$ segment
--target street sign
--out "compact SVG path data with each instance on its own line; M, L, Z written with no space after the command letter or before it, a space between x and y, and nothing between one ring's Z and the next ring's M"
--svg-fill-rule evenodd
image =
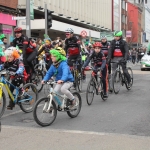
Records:
M12 20L25 20L27 18L25 17L12 17Z
M34 7L33 9L34 5L34 0L30 0L30 19L33 20L34 20Z
M81 30L81 35L83 38L87 36L87 33L84 29L82 32Z
M132 31L128 30L130 31L126 31L126 37L132 37Z

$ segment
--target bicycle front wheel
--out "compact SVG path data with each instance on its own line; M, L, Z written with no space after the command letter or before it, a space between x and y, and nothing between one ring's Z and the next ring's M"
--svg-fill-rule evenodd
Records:
M33 110L34 105L38 97L38 92L35 85L31 83L29 83L25 84L22 88L23 92L21 96L18 96L18 100L19 98L18 102L20 105L21 110L26 113L32 112Z
M92 104L95 92L95 83L92 78L89 83L87 88L86 95L87 104L90 105Z
M82 74L79 74L77 78L76 79L76 84L78 88L78 91L81 92L82 92Z
M48 109L49 104L50 100L48 97L44 97L46 98L42 98L37 101L34 108L33 113L34 121L35 119L36 123L43 127L51 125L55 120L57 115L57 110L56 105L53 100L50 107L50 109Z
M6 105L6 97L4 92L2 90L2 96L0 100L0 119L2 117L5 111Z
M116 70L113 76L113 81L112 79L113 83L113 90L115 94L118 94L120 90L122 82L122 77L121 72Z

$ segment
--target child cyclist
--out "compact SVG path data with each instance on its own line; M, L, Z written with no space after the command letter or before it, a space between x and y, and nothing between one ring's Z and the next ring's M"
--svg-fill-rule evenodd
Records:
M22 76L24 72L25 68L24 70L24 65L22 61L18 58L20 58L20 56L17 50L16 51L14 47L10 47L12 48L9 48L5 51L6 61L3 67L3 69L7 69L8 71L13 72L13 75L11 77L11 83L15 86L19 87L23 82L23 78ZM9 105L7 106L7 110L8 109L12 110L15 105L11 99L10 98ZM14 88L13 86L10 86L10 90L13 94Z
M58 50L54 49L52 50L50 50L51 56L52 61L53 63L47 72L43 80L42 79L42 84L44 84L46 80L47 81L53 76L54 76L56 81L57 81L57 83L54 89L54 90L56 93L60 93L65 94L72 103L70 107L71 108L72 108L76 105L76 101L74 96L72 94L68 89L73 85L74 79L72 74L71 73L69 66L68 67L65 55L65 51L61 49L62 50Z
M91 59L93 59L94 65L94 73L97 74L97 69L100 68L102 72L102 78L104 94L104 98L107 98L108 97L107 92L108 92L107 85L108 81L107 80L107 71L106 64L106 60L105 56L101 51L102 44L99 42L95 42L94 46L93 44L94 49L93 53L90 55L84 64L82 68L83 68L84 71L84 69L89 63Z

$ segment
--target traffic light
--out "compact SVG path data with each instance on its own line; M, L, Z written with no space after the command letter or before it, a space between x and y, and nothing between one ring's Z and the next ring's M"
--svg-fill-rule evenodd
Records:
M52 14L54 11L47 10L47 27L48 29L52 27Z

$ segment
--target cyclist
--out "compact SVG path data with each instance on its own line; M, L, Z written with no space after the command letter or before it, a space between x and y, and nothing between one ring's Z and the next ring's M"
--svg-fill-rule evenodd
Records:
M97 69L100 68L102 73L103 91L104 89L104 98L107 98L108 96L108 92L107 94L108 90L108 86L107 73L106 60L105 56L101 50L102 44L99 42L95 42L93 46L94 47L94 51L88 58L84 64L82 68L84 69L89 63L91 59L93 59L94 65L94 69L95 77L98 77L96 76L97 72ZM97 81L97 78L96 79Z
M78 69L80 73L81 71L81 58L80 51L81 53L79 41L77 37L73 35L74 33L73 29L69 28L64 32L66 33L65 48L66 53L68 58L68 62L67 60L69 66L71 67L73 66L73 62L71 61L72 59L77 60L78 60L79 66L78 64Z
M36 45L35 41L32 39L29 40L28 37L23 35L22 33L22 29L21 27L17 27L14 29L15 35L15 39L13 41L13 45L14 47L18 46L20 50L22 50L23 55L23 59L24 65L28 66L26 68L26 70L29 75L30 72L30 68L32 71L32 79L36 78L35 77L35 72L34 68L33 59L34 61L37 55L37 52Z
M108 58L108 52L110 45L111 44L107 41L107 37L105 36L101 36L101 40L102 48L101 49L104 54L106 58L107 60ZM108 73L111 74L111 64L108 64Z
M51 55L51 58L53 63L47 72L43 80L42 79L42 84L44 84L44 82L49 80L52 76L55 76L57 83L54 89L54 91L59 93L60 91L63 95L64 94L71 100L72 104L71 103L71 108L75 106L76 105L76 101L74 96L72 94L68 89L73 85L74 79L72 74L71 73L69 66L67 65L66 58L64 55L64 51L59 50L59 51L54 49L50 51ZM57 100L55 96L54 98Z
M49 52L50 50L51 48L52 50L51 39L48 37L45 39L44 40L45 45L44 43L41 48L39 50L37 55L39 56L41 54L45 54L46 56L46 63L47 63L46 67L47 71L50 67L52 63L51 57Z
M128 47L127 42L123 40L122 35L122 31L115 31L114 34L114 40L112 40L112 43L111 41L108 57L108 61L109 63L112 59L113 62L120 61L124 61L121 64L124 75L127 79L128 83L128 87L131 87L132 83L131 84L131 79L126 67L127 58L128 54ZM112 78L113 76L113 75L117 67L117 65L118 64L114 63L112 65Z
M17 50L11 49L13 48L9 48L5 51L5 55L7 59L7 60L4 65L3 67L10 71L11 73L12 71L14 75L11 76L11 83L15 86L19 87L21 83L22 85L23 81L23 77L22 76L24 72L25 71L23 62L19 59L20 57L20 56ZM14 104L12 100L10 99L8 107L7 105L7 109L8 109L12 110L15 105ZM13 86L10 86L10 90L13 94L14 88Z

